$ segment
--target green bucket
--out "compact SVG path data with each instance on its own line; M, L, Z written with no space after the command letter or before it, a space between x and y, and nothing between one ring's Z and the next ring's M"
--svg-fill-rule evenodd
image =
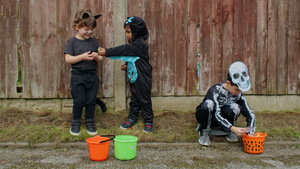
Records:
M137 143L138 137L129 135L117 135L114 139L114 151L115 157L119 160L131 160L135 158L136 154L137 147Z

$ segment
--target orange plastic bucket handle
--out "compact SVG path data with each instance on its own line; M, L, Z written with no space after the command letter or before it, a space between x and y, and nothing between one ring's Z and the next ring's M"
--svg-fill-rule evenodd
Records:
M99 142L102 143L113 140L115 137L115 135L103 135L100 137L112 137L112 138L105 140Z

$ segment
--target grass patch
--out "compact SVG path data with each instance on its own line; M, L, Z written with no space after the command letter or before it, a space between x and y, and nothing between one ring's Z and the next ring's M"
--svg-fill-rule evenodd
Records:
M28 142L32 143L53 142L61 143L70 142L84 142L87 138L91 137L86 131L84 124L84 117L82 118L81 133L78 137L70 135L70 121L72 117L72 112L56 112L44 110L31 110L9 109L0 108L0 118L0 142ZM139 138L138 142L164 142L168 143L177 142L197 142L198 134L195 130L197 123L194 112L188 112L160 111L154 112L154 132L149 134L143 132L144 127L143 118L139 117L138 123L128 130L123 130L119 128L119 125L127 119L128 114L128 110L117 112L110 109L105 113L102 113L98 107L95 113L95 120L99 135L134 135ZM266 141L286 140L293 141L299 141L300 131L300 111L290 112L260 112L256 113L257 132L267 132ZM245 127L246 123L244 116L240 116L235 126Z

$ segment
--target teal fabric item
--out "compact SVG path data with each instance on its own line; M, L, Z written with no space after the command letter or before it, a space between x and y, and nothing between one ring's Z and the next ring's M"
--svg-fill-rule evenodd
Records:
M112 57L107 57L114 60L119 59L123 61L128 62L127 66L127 70L128 78L130 79L130 83L134 83L136 80L138 76L138 74L135 64L136 59L137 60L141 58L137 56L110 56Z

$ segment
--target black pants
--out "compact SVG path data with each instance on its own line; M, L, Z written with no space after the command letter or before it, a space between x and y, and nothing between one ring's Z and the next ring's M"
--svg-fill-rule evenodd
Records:
M99 79L95 71L82 72L77 70L72 69L71 85L72 89L71 88L71 93L73 100L73 119L81 119L83 109L85 106L85 119L93 119L95 110L96 98L99 86Z
M200 130L205 129L209 129L212 127L217 127L221 126L221 129L227 132L229 132L229 129L221 125L220 121L218 121L214 115L216 111L216 107L213 101L211 100L207 100L203 102L196 108L196 113L195 113L198 123L200 123ZM240 111L240 110L237 104L235 103L234 103L230 105L226 105L221 108L221 116L233 125L234 125L239 115Z
M151 79L145 80L147 79L143 79L139 78L133 83L130 83L131 99L130 103L130 107L129 118L135 121L137 121L139 112L140 111L145 123L153 123L153 116L154 118L152 107L151 94L151 90L152 84Z

